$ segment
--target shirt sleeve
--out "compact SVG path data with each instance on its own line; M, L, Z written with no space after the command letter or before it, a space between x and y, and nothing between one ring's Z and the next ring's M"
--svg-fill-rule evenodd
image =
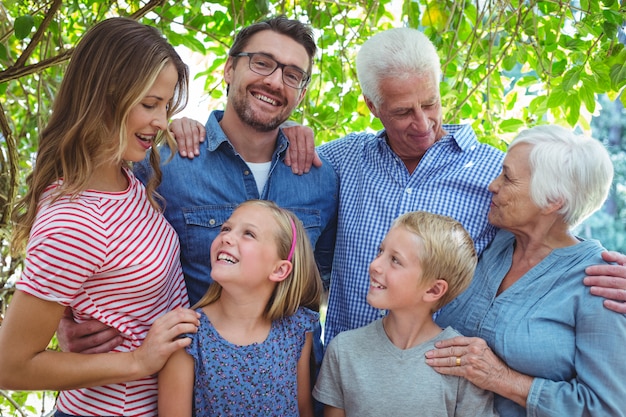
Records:
M499 415L494 406L494 398L492 392L481 389L464 378L460 378L459 388L457 398L457 403L455 411L455 416L464 417L498 417Z
M96 222L88 218L85 213L71 211L63 214L56 213L46 220L46 216L40 216L33 226L27 249L24 271L16 286L20 290L44 300L58 302L64 305L69 305L85 281L99 270L106 257L106 249L107 245L101 229Z
M339 359L338 338L334 338L329 344L325 353L317 380L316 384L313 390L313 397L321 403L345 410L342 386L341 374L339 364Z
M535 377L527 399L527 416L534 417L586 415L619 417L626 416L625 400L626 396L626 362L622 351L626 345L626 315L615 313L603 307L596 297L588 296L578 310L576 321L576 351L574 360L576 376L568 381L554 381Z

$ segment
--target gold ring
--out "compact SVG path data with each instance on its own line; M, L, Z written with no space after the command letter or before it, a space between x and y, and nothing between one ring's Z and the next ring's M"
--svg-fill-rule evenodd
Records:
M456 366L461 366L461 357L456 357Z

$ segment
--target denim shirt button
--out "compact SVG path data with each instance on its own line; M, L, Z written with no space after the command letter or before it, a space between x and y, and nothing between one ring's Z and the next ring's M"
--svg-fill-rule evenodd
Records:
M209 223L211 226L215 225L216 222L215 219L211 219L210 218Z
M244 173L245 176L250 175L250 171L249 170L245 170Z

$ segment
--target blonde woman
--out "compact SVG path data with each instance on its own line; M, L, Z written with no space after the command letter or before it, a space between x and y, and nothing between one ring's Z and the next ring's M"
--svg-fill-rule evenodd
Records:
M151 152L151 162L157 174L146 189L134 176L127 164L143 160L147 151L167 135L168 118L186 104L188 70L172 47L155 29L125 18L113 18L101 22L90 29L78 44L57 95L49 123L41 134L35 167L28 179L28 191L15 209L13 250L20 251L26 246L25 267L0 330L0 388L19 390L60 390L56 416L157 416L156 375L171 353L189 344L189 339L177 337L183 333L196 331L198 316L188 307L188 300L179 260L179 243L175 232L162 215L152 193L160 177L157 152ZM70 307L77 322L97 320L116 329L124 340L111 353L91 354L63 353L46 349L66 309Z

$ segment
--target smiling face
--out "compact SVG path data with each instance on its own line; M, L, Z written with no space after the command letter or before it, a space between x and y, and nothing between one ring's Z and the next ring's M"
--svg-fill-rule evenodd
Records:
M249 57L235 57L229 57L225 67L225 80L229 87L228 102L227 107L232 107L242 122L260 131L272 131L289 118L292 112L302 99L306 89L297 89L284 85L282 75L282 69L278 68L269 76L258 75L249 68ZM270 30L264 30L253 35L245 47L243 52L261 52L273 58L282 64L295 66L306 71L309 66L309 57L304 47L288 36L280 34Z
M489 222L494 226L511 231L521 230L530 226L543 215L541 209L535 205L531 198L530 191L531 172L528 158L533 146L526 144L520 144L510 149L505 156L501 173L490 185L489 189L493 194L492 201L488 215Z
M152 144L160 130L166 130L168 126L168 117L167 112L172 99L178 80L178 73L174 65L169 64L164 67L147 93L138 104L133 107L129 113L126 125L127 139L126 148L123 154L123 159L127 161L138 162L144 160L147 150L151 148Z
M434 76L427 75L413 75L406 78L387 77L381 80L379 86L382 99L377 109L371 101L366 99L368 106L374 115L380 119L386 130L389 145L396 154L403 160L409 171L413 171L428 148L443 136L442 123L442 113L438 83Z
M370 276L370 285L366 300L372 307L391 310L412 309L421 305L424 294L432 285L421 282L423 271L419 255L423 249L423 243L420 237L402 227L392 227L381 244L376 258L371 262L369 270Z
M223 286L233 279L242 284L255 286L261 283L270 283L269 276L275 271L278 264L285 262L279 258L275 233L279 226L268 208L256 206L241 206L235 210L231 216L223 225L219 234L213 241L211 247L211 254L212 278Z

